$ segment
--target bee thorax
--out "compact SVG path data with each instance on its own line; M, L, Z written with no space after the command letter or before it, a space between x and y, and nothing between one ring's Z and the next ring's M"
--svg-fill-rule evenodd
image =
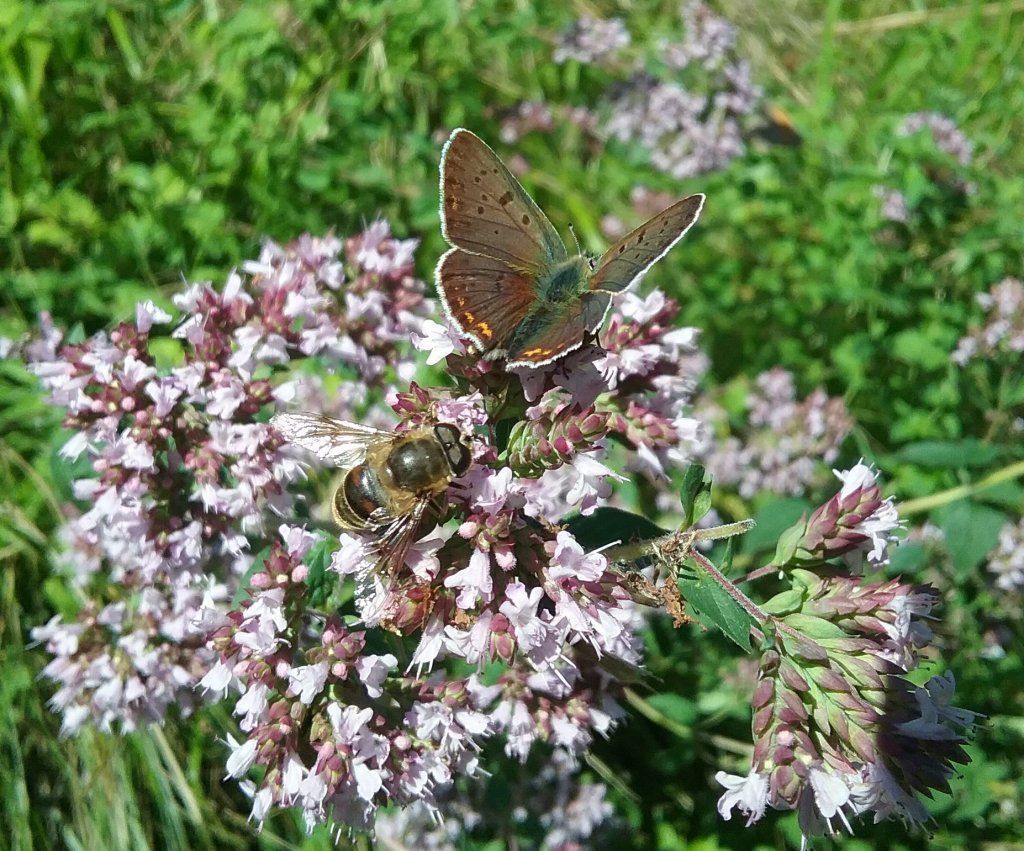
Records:
M433 491L448 484L450 476L450 468L439 443L432 437L428 438L424 437L411 440L394 447L387 458L387 467L397 488L416 492Z

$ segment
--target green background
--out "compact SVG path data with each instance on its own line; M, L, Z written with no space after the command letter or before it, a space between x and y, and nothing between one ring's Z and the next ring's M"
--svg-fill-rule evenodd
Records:
M819 386L845 398L857 424L843 460L873 459L900 500L940 495L907 519L916 526L928 516L947 532L947 552L905 546L896 567L939 586L946 600L938 639L959 682L958 703L988 715L953 797L938 796L932 847L1021 847L1023 708L1020 658L982 659L982 632L999 622L1020 642L1020 600L992 593L983 565L1001 524L1020 517L1024 492L1013 479L955 500L940 494L1004 468L1024 456L1010 423L1021 414L1024 392L1015 363L955 368L947 355L982 312L973 298L1006 275L1022 275L1024 83L1024 3L720 2L714 7L740 27L740 49L766 90L765 104L786 110L803 139L797 148L757 142L724 171L678 182L654 171L637 147L612 142L596 150L576 128L560 127L497 150L523 154L531 167L523 181L562 232L571 221L589 250L604 246L598 223L608 213L636 223L628 201L633 185L710 196L700 224L646 281L676 294L713 361L709 384L736 387L776 364L792 370L803 394ZM554 35L582 13L624 18L635 44L678 33L677 4L437 0L245 2L8 2L0 5L0 334L16 337L47 309L59 325L89 333L131 313L140 296L166 302L183 277L221 281L229 269L255 254L262 236L286 241L304 231L352 233L380 213L400 236L422 236L418 270L428 281L440 250L436 172L441 141L450 127L467 126L497 143L499 112L525 99L593 106L608 84L599 72L551 62ZM76 604L68 585L52 573L47 556L72 474L56 457L58 419L19 364L0 361L0 848L329 847L326 832L304 841L294 819L277 815L258 838L244 822L248 807L232 784L222 785L226 709L121 739L86 733L70 742L57 739L59 720L44 707L51 687L35 678L46 659L26 646L29 628ZM797 841L793 819L768 816L754 831L718 820L712 774L733 742L748 740L742 687L721 674L735 665L727 643L657 626L648 635L650 666L663 693L596 752L622 784L611 792L627 829L614 842L659 848L780 847ZM925 139L896 136L904 114L931 109L952 116L975 145L972 196L952 192L936 177L953 166ZM919 847L928 841L892 826L860 826L849 847ZM910 224L893 229L882 220L873 188L880 183L903 190L912 209ZM795 507L761 500L744 507L780 529Z

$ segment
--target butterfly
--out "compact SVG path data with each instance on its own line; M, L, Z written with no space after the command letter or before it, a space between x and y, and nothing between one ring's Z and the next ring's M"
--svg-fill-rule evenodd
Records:
M700 214L706 196L700 193L682 199L631 232L595 260L580 253L570 255L553 225L492 149L471 131L456 128L443 148L440 167L441 221L443 236L452 247L440 259L434 277L444 313L457 330L489 358L505 357L507 369L544 366L581 347L602 325L614 295L635 283L684 236Z

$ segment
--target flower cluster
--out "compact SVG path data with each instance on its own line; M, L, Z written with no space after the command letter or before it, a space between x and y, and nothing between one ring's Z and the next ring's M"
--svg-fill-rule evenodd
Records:
M1000 530L997 548L989 555L988 568L995 577L995 586L1004 591L1011 592L1024 591L1024 519L1014 524L1008 523Z
M549 132L559 125L576 125L597 145L610 138L645 147L655 168L680 180L724 167L745 152L745 124L760 108L762 90L752 79L750 64L736 55L736 29L703 3L690 1L681 6L681 40L660 40L641 56L626 56L632 38L620 19L605 20L583 17L558 37L554 54L555 62L575 61L595 68L608 86L597 107L528 101L520 103L502 117L501 139L509 145L531 132ZM625 228L618 221L606 221L605 231L611 235Z
M799 495L805 492L815 479L821 460L830 463L836 459L840 446L853 426L842 399L830 397L819 388L802 400L798 400L792 374L779 367L758 375L747 399L746 422L738 434L728 434L729 424L727 414L711 401L699 406L698 416L709 423L719 436L700 455L719 483L735 485L742 497L748 498L761 491L783 494Z
M924 131L928 132L936 148L953 158L962 166L970 165L973 159L973 145L950 117L934 112L917 112L905 116L897 131L900 135L909 136Z
M250 578L249 594L240 609L226 613L216 607L202 610L200 617L219 659L199 684L219 699L233 692L239 694L234 707L245 741L232 743L227 775L242 779L254 764L263 767L260 785L246 784L253 797L252 818L261 823L273 805L300 807L310 828L329 819L357 829L372 826L378 800L433 803L434 786L445 785L456 771L470 775L476 771L478 739L488 733L489 719L479 711L472 680L390 677L398 662L394 655L366 653L367 633L350 629L335 616L318 628L316 643L299 643L304 630L291 628L288 619L302 615L309 590L307 566L302 561L316 542L313 535L298 527L282 526L257 573Z
M400 727L374 726L377 759L352 763L375 773L372 794L360 796L352 771L334 766L328 779L320 760L309 764L291 733L249 721L309 718L308 706L327 714L333 699L388 719L399 701L407 725L426 699L418 684L455 689L469 701L458 712L487 712L487 723L471 727L472 738L502 734L509 757L525 761L537 742L575 756L585 752L595 734L606 735L623 712L615 699L619 680L608 668L610 659L626 669L639 663L636 607L621 577L601 552L587 552L561 523L574 509L589 514L610 496L615 473L602 461L612 434L643 456L650 470L664 476L664 465L682 459L696 424L685 416L694 369L700 365L693 329L672 330L677 305L656 291L646 298L624 296L599 342L550 367L509 374L474 356L449 328L427 322L415 341L433 363L445 358L448 371L464 385L459 391L417 386L389 394L388 401L400 420L393 433L444 423L457 429L473 463L448 489L433 521L411 526L408 542L382 553L380 535L345 532L326 569L332 576L353 578L357 590L356 607L362 626L417 638L406 663L413 676L392 670L398 659L372 661L377 695L359 693L360 650L370 633L347 633L333 620L321 630L283 633L287 613L300 609L305 587L302 565L309 543L293 551L274 548L275 572L252 579L260 591L241 613L231 613L211 640L222 661L203 684L223 692L233 681L243 694L235 706L247 738L237 750L268 768L255 792L254 817L261 821L269 805L301 806L309 821L370 825L375 807L388 802L436 807L433 779L414 796L389 761ZM451 659L479 668L498 662L507 669L493 685L444 678ZM433 763L444 762L444 778L472 772L461 748L450 754L430 753ZM494 399L525 413L502 440ZM328 738L314 742L314 750L341 747L322 717L312 726ZM343 640L353 654L336 672L334 645ZM429 711L443 741L462 741L462 732L451 731ZM304 442L287 417L276 421L285 437ZM299 775L314 786L316 800L306 799ZM303 681L289 685L294 670L302 671ZM294 783L283 783L289 765Z
M608 134L624 142L641 144L651 152L651 162L657 168L680 180L723 167L745 151L741 123L743 118L755 112L761 100L761 90L752 80L749 63L735 57L736 30L701 2L686 2L682 8L682 41L661 43L661 60L679 76L675 79L659 79L641 71L623 85L612 98L610 116L605 127Z
M815 510L808 519L802 520L781 536L775 562L781 565L795 561L808 564L821 564L841 556L851 571L860 571L866 563L874 568L885 566L889 560L889 546L896 541L894 532L902 526L892 497L883 500L874 469L859 462L851 471L833 471L842 483L841 490Z
M509 813L512 824L522 828L527 837L531 822L539 824L542 834L538 845L544 851L568 851L589 846L589 841L602 839L614 813L604 783L580 783L576 767L564 752L554 751L536 772L516 771L510 766L494 775L503 779L502 794L507 797L509 807L498 810L486 804L488 787L484 784L451 788L443 801L444 821L438 824L426 807L417 805L394 812L383 813L378 819L376 833L378 840L385 846L432 849L439 851L455 851L470 835L486 839L507 833Z
M113 333L69 346L49 327L34 347L35 368L75 435L64 450L70 458L88 453L94 475L75 484L75 495L90 506L65 525L66 563L89 601L72 623L56 619L34 631L54 657L48 668L67 733L91 720L105 729L162 720L168 706L231 699L239 736L228 735L227 773L249 793L257 826L277 807L301 810L308 827L371 831L386 807L406 808L404 816L384 817L378 829L442 848L447 835L418 828L423 815L473 829L483 824L472 804L485 780L484 743L499 738L507 761L534 767L524 792L551 848L573 848L610 816L602 786L579 786L575 767L597 737L608 735L624 717L623 692L642 664L642 607L660 607L683 620L678 577L694 571L748 613L762 653L754 717L755 759L748 778L724 777L723 815L738 804L753 820L768 806L803 809L807 831L861 811L921 821L917 795L943 786L973 716L950 706L951 679L916 688L903 679L931 637L924 620L937 602L931 589L865 581L840 567L882 566L899 519L865 464L839 474L840 492L781 536L775 559L755 574L777 574L792 587L760 609L703 555L700 544L750 527L749 521L642 540L601 523L602 516L625 517L638 531L650 522L610 506L621 471L639 471L664 498L673 475L707 441L690 408L696 378L706 370L693 329L674 327L679 306L661 292L620 294L598 339L543 368L511 370L478 353L449 326L424 318L431 306L411 271L413 243L394 240L380 223L352 240L308 238L266 249L221 289L197 284L177 297L178 319L147 302ZM788 373L761 376L749 421L771 437L741 463L757 468L757 485L786 494L810 475L798 461L816 452L830 460L849 425L841 403L820 394L798 403ZM302 460L342 465L341 503L364 517L333 540L291 521L268 523L270 511L302 516L300 500L325 480L306 476ZM398 474L434 439L450 465L439 487L413 489ZM412 381L414 348L445 369L451 386L426 388ZM280 411L309 405L351 420L347 425ZM344 370L337 394L326 363Z
M917 112L906 115L897 128L897 137L913 137L926 133L933 148L940 153L940 162L933 162L934 158L923 151L916 151L918 156L926 157L927 167L924 172L928 182L933 185L950 187L957 195L973 195L977 190L976 184L963 175L973 163L973 144L951 118L934 112ZM911 205L903 191L886 185L876 185L873 191L881 203L881 215L883 219L900 224L908 224L911 218Z
M1014 278L1006 278L993 286L988 293L977 294L977 303L987 312L985 325L974 329L960 340L951 357L954 362L963 367L973 359L997 360L1008 356L1014 363L1024 351L1024 282Z
M621 18L604 20L585 15L559 35L553 56L555 62L561 64L571 61L587 64L599 65L611 63L622 50L630 44L630 34Z
M881 217L888 221L900 224L908 224L910 217L910 213L906 196L898 190L877 184L873 189L875 195L881 203Z
M543 102L537 101L521 101L501 119L500 139L507 144L514 144L528 134L535 132L547 133L553 129L555 124L555 116L551 107Z
M934 676L923 686L915 686L903 676L917 665L933 634L926 623L939 599L931 587L906 585L897 580L871 583L833 572L813 573L798 566L813 552L819 561L857 551L876 562L898 520L890 501L880 501L873 473L862 464L841 475L842 490L782 538L773 567L785 570L791 586L756 610L762 654L753 702L754 755L747 775L717 774L725 790L718 807L725 819L737 807L750 824L759 820L768 808L798 811L804 836L835 832L836 822L849 828L849 817L871 812L876 820L896 817L913 826L923 825L929 816L918 796L934 790L948 791L948 780L968 759L963 746L973 727L975 714L952 706L953 676Z
M128 730L143 721L161 719L168 705L192 706L194 685L213 663L202 632L191 621L204 597L223 606L252 560L251 544L261 538L266 511L286 512L293 501L286 487L303 474L298 463L281 450L281 437L265 422L264 407L303 397L304 382L294 378L274 383L268 377L298 359L316 356L346 363L364 399L368 382L381 383L387 363L406 373L413 362L399 358L395 345L417 329L430 305L411 273L413 241L394 241L380 221L352 240L302 238L285 247L267 242L258 260L245 265L246 276L232 273L222 290L195 283L173 299L180 313L171 329L172 316L151 302L140 302L134 321L80 343L62 344L62 335L48 323L26 352L52 403L66 409L65 426L74 433L61 452L67 458L89 457L93 475L74 482L74 497L89 508L70 517L60 536L67 547L60 560L92 599L75 622L56 619L33 634L55 657L44 673L61 684L53 704L63 711L68 734L90 718L105 728L118 721ZM172 367L160 365L169 344L177 349Z

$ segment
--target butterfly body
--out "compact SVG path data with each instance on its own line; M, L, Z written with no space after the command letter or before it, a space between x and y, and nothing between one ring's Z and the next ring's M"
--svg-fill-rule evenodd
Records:
M462 335L473 341L486 358L505 356L507 369L545 365L580 347L603 323L612 295L633 284L683 236L699 215L705 197L701 194L684 198L619 241L595 262L583 254L570 255L553 225L492 150L474 134L460 128L452 133L441 156L441 214L443 235L453 247L438 261L436 284L445 314Z
M559 263L537 278L537 293L539 301L554 304L558 304L577 299L588 291L588 281L592 272L588 259L582 255L577 255Z

